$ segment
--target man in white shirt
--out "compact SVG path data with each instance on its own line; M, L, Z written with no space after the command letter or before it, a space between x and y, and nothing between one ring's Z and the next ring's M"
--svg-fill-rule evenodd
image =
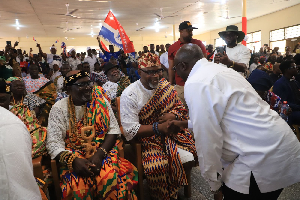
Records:
M251 57L250 50L245 46L241 44L237 44L244 40L245 35L243 31L238 31L238 27L233 25L231 25L226 27L226 31L219 32L219 36L224 40L227 45L227 46L224 47L225 51L225 53L223 54L219 52L215 51L216 53L214 57L214 62L219 64L219 63L226 67L228 67L232 68L237 71L245 74L246 73L248 68L249 68L249 62Z
M70 65L72 69L72 70L76 70L78 65L82 63L81 62L76 56L76 51L73 47L69 52L69 53L71 56L67 58L65 58L66 62L67 60Z
M3 79L0 82L0 155L0 200L41 200L41 195L33 175L33 170L31 154L32 144L31 137L26 127L20 119L8 110L10 99L10 89Z
M168 60L168 50L171 45L170 44L166 44L165 46L166 50L166 52L162 53L160 57L160 59L161 65L164 70L163 75L164 78L168 80L169 77L168 76L169 63Z
M249 70L251 74L252 72L252 71L256 69L259 64L259 57L257 56L255 56L253 60L253 63L251 64Z
M94 70L94 65L98 60L95 55L92 54L92 49L89 47L87 47L87 52L88 54L86 58L84 58L84 62L88 62L90 66L90 72L93 72Z
M300 144L293 132L285 121L263 100L246 80L239 74L231 69L225 68L217 64L208 62L203 56L201 49L195 45L184 45L177 53L174 61L175 69L179 76L185 80L185 97L189 110L190 122L185 124L193 128L201 173L208 182L215 195L215 199L221 199L224 193L225 200L258 199L277 199L283 188L300 181ZM219 190L224 182L223 191Z
M60 56L56 54L57 50L55 46L53 44L50 48L50 50L51 54L42 53L44 52L42 50L40 44L37 44L37 46L39 49L39 54L40 52L45 59L46 59L48 64L50 65L53 61L54 60L56 60L60 62L60 66L58 67L61 67L61 63L62 59L61 56Z

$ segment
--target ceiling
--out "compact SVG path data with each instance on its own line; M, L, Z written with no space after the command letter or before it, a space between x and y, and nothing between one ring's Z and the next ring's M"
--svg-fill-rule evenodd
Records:
M0 34L1 37L78 37L87 36L92 34L96 35L99 33L100 27L110 8L129 36L163 36L172 35L173 24L176 24L176 30L180 22L187 20L191 21L193 25L200 29L194 31L194 35L220 28L233 24L241 22L242 8L242 0L183 0L164 0L112 0L108 1L92 0L6 0L6 2L1 4L0 11L0 23L1 27ZM300 3L300 0L247 0L247 18L251 19L289 7ZM79 9L72 16L64 16L67 13L66 4L69 3L69 12L75 9ZM159 21L159 24L155 26L155 21L160 18L153 13L166 17ZM143 27L142 31L135 31ZM227 19L227 12L230 19Z

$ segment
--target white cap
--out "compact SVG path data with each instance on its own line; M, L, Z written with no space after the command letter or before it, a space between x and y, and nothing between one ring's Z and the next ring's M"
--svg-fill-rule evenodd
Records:
M76 51L75 52L77 51L73 48L69 50L70 55L72 52L72 51Z
M52 48L57 49L53 44L50 48L51 51Z
M55 64L59 66L60 66L60 61L54 60L53 60L51 64L52 69Z
M87 47L87 51L91 49L91 47Z

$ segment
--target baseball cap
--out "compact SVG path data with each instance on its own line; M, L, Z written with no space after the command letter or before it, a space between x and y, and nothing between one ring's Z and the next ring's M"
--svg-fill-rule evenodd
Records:
M199 29L197 28L192 26L192 25L189 21L186 21L182 22L179 26L179 30L188 29Z

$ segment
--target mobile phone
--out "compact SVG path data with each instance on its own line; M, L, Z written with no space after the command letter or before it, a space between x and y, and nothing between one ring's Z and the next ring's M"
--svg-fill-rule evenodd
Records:
M224 47L216 47L216 49L217 53L221 53L223 55L225 51Z
M7 46L11 46L11 41L6 41Z

